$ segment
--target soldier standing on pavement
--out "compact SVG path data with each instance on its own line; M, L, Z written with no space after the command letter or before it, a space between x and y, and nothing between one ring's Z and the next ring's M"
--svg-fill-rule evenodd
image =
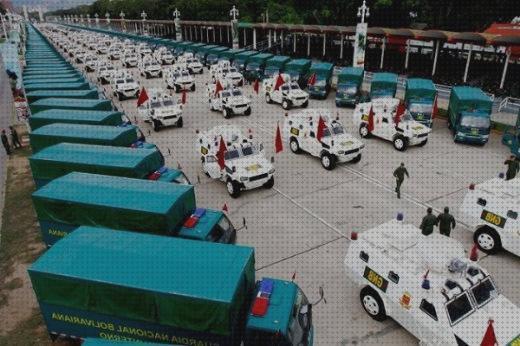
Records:
M2 130L1 135L1 140L7 154L8 155L12 154L11 153L11 150L7 135L5 130Z
M438 221L437 217L432 214L432 209L430 206L427 210L427 214L422 220L420 227L421 230L423 235L429 235L433 233L434 226L437 226L438 222Z
M514 155L511 155L509 159L504 162L504 165L507 165L508 167L506 174L506 180L510 180L515 178L516 174L518 173L520 169L520 165L518 161L515 157Z
M400 188L404 180L405 174L408 179L409 175L407 170L405 167L404 163L400 163L402 164L394 171L393 175L396 179L396 187L395 191L397 194L397 198L400 198Z
M14 148L21 148L22 146L22 144L20 142L18 134L16 130L13 126L10 126L11 136L13 147Z
M449 237L451 232L451 230L455 228L456 224L454 217L449 213L449 208L445 206L444 211L444 212L438 215L437 219L439 223L439 229L440 233L444 235Z

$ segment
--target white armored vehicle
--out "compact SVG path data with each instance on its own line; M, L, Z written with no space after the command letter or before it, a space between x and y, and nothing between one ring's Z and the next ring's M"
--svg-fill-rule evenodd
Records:
M162 128L172 126L182 127L183 123L182 110L183 106L162 89L151 89L148 91L149 95L149 100L144 103L138 110L139 114L144 120L145 122L149 122L152 124L154 131L158 131Z
M221 81L216 81L218 83L208 85L208 91L209 105L211 110L221 112L225 119L229 118L233 115L245 115L247 116L251 114L251 99L243 94L241 89L231 86L230 83L226 82L221 83L223 90L217 91L217 84Z
M297 82L291 82L291 77L287 74L279 74L273 78L265 79L262 83L265 95L266 103L277 103L282 105L282 108L287 110L293 107L301 107L305 108L308 106L309 94L305 91L301 89ZM282 82L277 89L277 81L280 77Z
M196 91L195 81L187 69L172 68L164 71L164 78L168 89L174 89L177 94L183 90L190 91Z
M114 96L117 96L120 101L131 98L138 98L139 94L139 85L130 74L124 73L126 74L116 76L112 79L111 86L113 90Z

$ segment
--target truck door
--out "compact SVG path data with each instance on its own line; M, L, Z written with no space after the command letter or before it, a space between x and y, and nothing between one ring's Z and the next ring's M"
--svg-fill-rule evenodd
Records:
M221 171L217 161L217 157L210 155L209 155L205 157L205 162L203 163L205 170L212 179L220 179L221 175Z

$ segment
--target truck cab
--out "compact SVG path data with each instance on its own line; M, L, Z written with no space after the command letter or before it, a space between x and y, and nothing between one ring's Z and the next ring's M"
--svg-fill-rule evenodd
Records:
M213 179L218 179L225 183L230 196L234 198L238 198L242 190L248 190L263 187L269 189L273 187L274 183L274 174L275 170L272 164L266 159L264 154L263 145L254 143L251 135L249 138L244 136L238 127L226 125L218 126L206 132L198 134L198 140L196 144L197 152L201 155L202 169L207 176ZM221 167L219 161L219 155L223 155L224 167Z
M436 233L426 236L416 226L397 220L392 220L360 234L357 239L351 242L344 261L345 269L349 280L353 280L360 288L360 302L367 314L376 321L382 321L389 317L393 319L418 339L421 345L480 345L488 326L489 319L493 319L496 338L503 345L519 341L520 321L515 317L520 313L520 309L502 294L488 271L477 262L467 259L462 244L456 240Z
M165 81L168 89L174 89L177 94L183 90L190 91L196 91L195 81L193 77L192 77L187 69L176 68L172 68L165 71L164 74Z
M261 53L252 56L249 58L244 72L244 77L249 81L258 80L262 79L266 62L273 57L273 54L267 53Z
M230 48L226 47L223 47L219 46L214 48L209 51L206 57L206 64L208 67L208 68L217 63L219 58L219 55L223 52L228 50Z
M232 64L242 73L244 73L247 64L250 58L255 55L260 54L256 51L250 50L246 50L236 54L233 60Z
M307 82L307 90L310 96L310 97L322 99L326 99L330 90L333 70L334 66L333 64L320 62L321 63L313 63L310 68L309 72L309 76L315 75L316 79L314 85L309 85Z
M356 163L360 161L364 144L359 140L348 134L343 126L338 119L334 119L329 110L323 109L307 109L296 113L292 113L286 118L283 129L283 135L286 139L292 152L298 155L302 150L315 157L319 157L322 165L326 170L331 170L335 167L337 163L351 162ZM324 122L326 127L320 142L316 137L320 116Z
M374 73L373 76L370 87L370 99L385 98L394 98L396 94L398 77L395 73L378 72L380 73Z
M283 73L269 79L263 80L262 85L264 90L266 102L269 103L276 103L281 104L283 109L287 110L293 107L300 107L305 108L308 106L309 94L300 88L299 84L295 81L291 81L291 78L289 74ZM283 84L277 89L275 89L277 78L283 78Z
M491 127L491 115L493 103L489 96L484 93L480 88L458 86L452 88L448 109L448 127L452 130L454 141L459 142L470 143L482 145L486 144L489 138Z
M178 235L180 238L213 242L217 243L232 244L236 243L236 230L227 216L221 211L213 210L209 209L197 208L194 212L184 223L180 229Z
M310 59L296 59L292 60L285 65L284 73L290 75L290 80L298 83L302 87L306 86L307 79L308 73L312 63Z
M520 211L520 179L505 180L501 178L494 178L479 184L471 184L460 207L460 211L462 218L470 227L470 229L474 234L473 238L480 250L488 254L496 254L502 249L506 250L520 257L520 221L518 214Z
M431 128L433 123L432 114L433 116L433 108L437 93L435 86L431 80L418 78L411 78L406 81L405 100L406 107L409 111L412 117L417 121Z
M400 119L396 119L397 110L401 100L394 98L378 98L370 102L360 103L356 106L353 115L354 125L358 127L360 136L366 138L373 136L392 142L395 149L401 151L405 151L410 146L422 146L426 145L431 129L413 119L409 112L406 110ZM371 114L373 118L370 120ZM371 121L373 125L371 129Z
M265 68L262 75L262 79L267 78L271 78L277 76L278 74L283 72L286 64L290 61L291 61L291 58L287 56L282 56L276 55L266 61L266 62Z
M149 89L150 99L138 108L139 115L147 122L152 123L153 129L157 132L162 128L172 126L183 127L182 104L179 103L162 89Z
M364 78L364 70L359 67L345 67L340 70L337 79L335 102L337 107L346 106L354 106L360 101L362 92L362 86Z
M520 109L516 121L516 125L507 127L504 132L502 139L502 143L507 146L511 149L511 153L520 159Z
M236 88L229 82L225 82L224 85L225 85L224 89L215 94L215 84L208 85L208 91L210 110L222 112L224 118L228 119L233 115L240 115L242 114L247 116L251 114L251 99L245 96L240 88Z

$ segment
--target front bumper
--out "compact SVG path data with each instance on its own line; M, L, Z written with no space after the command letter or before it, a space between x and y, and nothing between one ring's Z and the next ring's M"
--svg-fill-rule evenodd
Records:
M199 73L203 70L203 66L188 66L188 69L195 73Z
M152 77L159 77L161 73L161 70L149 70L145 71L145 74L147 74Z
M261 187L267 183L273 176L273 174L265 173L252 177L248 178L254 180L250 181L252 180L242 181L240 182L242 186L243 189L248 190L257 188ZM259 179L257 178L262 177Z
M461 132L457 132L455 135L454 139L459 142L462 142L472 144L486 144L489 138L489 135L474 135L466 134Z
M181 83L174 83L179 86L181 90L190 90L194 84L194 82L185 82Z
M324 98L326 97L328 93L328 89L324 88L324 89L319 88L321 89L314 88L310 87L312 88L308 88L307 92L308 92L310 97L317 98Z
M408 139L408 144L412 146L417 145L422 143L426 140L428 139L428 134L420 136L422 137L417 137L415 136Z
M173 114L165 116L163 116L160 118L156 118L155 120L160 122L162 125L163 126L167 127L168 126L173 126L177 125L178 121L182 118L182 113L177 113L179 114Z
M139 89L129 89L125 90L118 90L117 93L122 95L128 98L133 97L137 97L137 95L139 91Z
M344 154L338 154L340 153L335 154L338 162L343 163L348 162L352 160L362 153L364 146L364 145L357 148L353 148L348 150L345 150Z
M293 106L301 106L305 103L308 102L309 97L304 97L306 98L296 99L289 99L291 102Z
M340 97L336 96L335 101L337 106L351 106L356 104L357 102L357 98L355 97Z
M125 64L132 67L136 67L138 63L136 62L138 61L126 61Z

